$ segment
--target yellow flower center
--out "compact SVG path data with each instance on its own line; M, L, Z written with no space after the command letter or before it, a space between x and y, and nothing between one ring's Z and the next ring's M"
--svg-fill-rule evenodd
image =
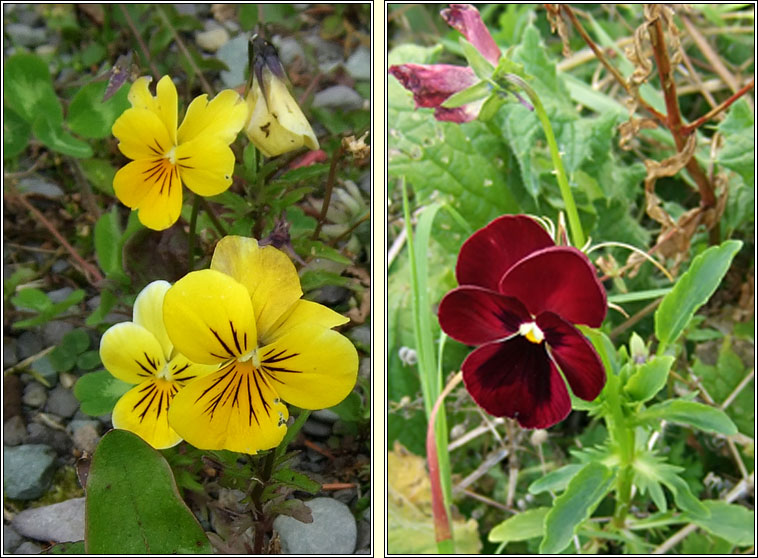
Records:
M543 331L539 328L536 322L525 322L520 325L519 330L519 334L526 337L530 342L537 344L541 343L544 339L544 335Z
M168 160L172 165L176 165L176 156L175 154L176 150L176 146L174 146L165 154L164 158L168 159Z
M156 372L156 378L167 381L171 381L172 375L169 369L169 363L166 363L161 369Z
M240 356L237 360L243 363L248 361L252 359L252 363L255 369L260 369L261 365L260 364L260 358L257 351L257 346L247 353Z

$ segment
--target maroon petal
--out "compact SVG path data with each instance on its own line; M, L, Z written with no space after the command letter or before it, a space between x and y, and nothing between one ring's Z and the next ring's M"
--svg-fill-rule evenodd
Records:
M589 401L594 400L602 390L606 381L605 371L601 360L591 343L580 331L557 315L551 312L546 312L538 316L537 323L544 333L546 342L554 359L577 397Z
M469 345L479 345L506 338L517 333L521 324L531 318L525 307L517 299L503 296L496 292L476 286L465 286L454 289L443 298L439 307L439 321L443 331L456 340Z
M461 247L456 268L456 275L460 285L478 285L493 290L499 290L499 283L505 272L530 253L555 245L550 236L536 221L523 215L505 215L494 220L467 239Z
M564 419L570 413L571 405L565 383L546 351L544 344L535 344L519 335L507 341L485 345L475 350L467 357L462 366L464 384L478 405L494 416L506 416L517 419L523 428L546 428Z
M469 42L489 61L496 67L498 63L501 53L488 30L484 24L478 11L473 5L467 4L451 4L450 7L441 11L441 15L449 25L464 35Z
M399 80L404 87L413 93L416 107L438 107L452 95L469 87L478 81L472 69L467 67L442 64L432 65L405 64L390 66L389 73Z
M514 297L524 303L532 315L537 315L547 311L554 312L569 322L585 324L594 327L600 326L606 314L607 308L606 294L596 275L595 270L586 255L574 248L561 246L547 248L531 254L520 261L504 274L500 282L498 290L506 295Z

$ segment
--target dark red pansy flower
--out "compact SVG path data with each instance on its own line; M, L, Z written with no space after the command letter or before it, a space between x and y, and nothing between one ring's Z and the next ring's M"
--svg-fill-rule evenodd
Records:
M456 275L460 286L447 294L439 305L439 321L442 329L451 337L465 344L478 346L464 361L462 367L464 383L475 401L491 415L514 417L524 428L547 428L564 419L570 412L571 404L563 376L575 395L585 400L594 400L605 385L605 372L601 361L590 341L572 324L600 327L608 309L606 295L587 256L573 247L556 246L550 236L534 219L521 215L506 215L495 220L472 235L462 246L456 268Z
M468 88L479 81L471 68L444 64L423 65L419 64L392 65L388 71L407 89L412 92L417 107L435 108L435 120L462 123L476 119L484 102L484 99L453 108L441 107L442 103L454 94ZM441 15L449 25L463 34L466 38L493 66L497 66L500 55L500 50L484 24L478 11L474 6L467 4L451 4L449 8L442 10Z

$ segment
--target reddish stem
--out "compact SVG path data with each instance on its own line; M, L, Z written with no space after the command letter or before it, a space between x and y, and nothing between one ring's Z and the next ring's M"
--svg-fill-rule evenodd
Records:
M754 79L751 79L747 84L740 89L729 98L698 119L691 123L682 127L682 130L685 135L689 135L706 122L710 120L733 104L738 99L744 95L754 87Z

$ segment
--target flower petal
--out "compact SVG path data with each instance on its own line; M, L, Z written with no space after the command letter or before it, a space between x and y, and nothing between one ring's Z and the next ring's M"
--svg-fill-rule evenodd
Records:
M356 382L358 366L358 356L354 345L344 336L335 331L305 322L289 331L274 342L258 350L261 370L282 399L296 406L307 409L319 409L333 406L343 400L352 390Z
M157 85L156 107L158 115L168 131L171 141L172 146L177 144L177 131L178 105L177 90L170 77L167 75L161 78Z
M123 395L116 404L113 410L112 421L115 428L127 430L136 434L155 448L162 449L174 446L181 441L181 437L169 426L168 417L168 410L171 399L178 389L170 382L159 379L151 379L143 382Z
M179 145L176 150L176 162L182 182L192 191L203 196L209 196L216 195L225 191L231 186L235 160L234 154L230 147L219 139L212 137L201 136L194 140Z
M348 323L350 319L323 305L310 301L300 299L295 302L287 313L273 326L269 341L273 342L288 332L294 327L307 323L328 329Z
M477 231L463 243L458 258L456 269L456 276L460 285L477 285L497 291L502 277L517 262L532 252L555 245L549 235L535 220L523 215L505 215L494 220L483 228Z
M164 322L170 339L178 351L194 362L205 364L218 364L250 353L257 345L254 314L249 295L244 286L225 274L212 270L201 270L190 273L181 279L166 293L164 301Z
M489 61L496 67L500 58L501 54L500 50L482 20L479 11L473 6L469 4L450 4L450 7L442 10L441 13L442 18L452 27L458 31Z
M248 115L247 107L244 101L236 91L227 89L222 91L209 102L207 100L207 95L201 95L193 100L189 106L184 119L178 131L179 145L202 136L215 138L227 145L233 142L244 125Z
M593 401L599 394L605 385L606 377L602 362L591 343L580 331L557 315L550 312L546 312L538 316L537 323L545 334L545 339L552 355L576 396L587 401Z
M158 116L157 102L155 98L149 91L149 85L152 81L152 77L148 76L142 76L135 80L135 81L130 88L128 95L128 99L132 107L149 110Z
M495 416L506 416L517 419L523 428L546 428L564 419L570 413L571 405L565 383L554 364L547 355L544 345L532 343L522 336L517 336L507 341L485 345L475 350L467 357L462 366L463 378L467 389L477 403L489 413Z
M389 73L399 80L402 85L412 93L417 107L438 107L453 94L463 90L479 81L471 68L444 64L426 65L409 63L401 65L394 65L389 68Z
M251 454L275 447L280 443L286 432L287 409L262 374L254 369L250 361L243 363L235 361L221 370L192 382L180 390L172 402L169 412L169 421L173 428L188 442L199 449L224 449Z
M302 294L299 277L295 268L288 256L283 252L271 246L260 247L256 239L234 236L226 236L220 240L215 249L211 263L211 268L233 277L247 289L255 312L258 338L261 344L269 344L274 333L274 326L298 299Z
M155 170L158 174L153 175L153 183L137 206L139 219L142 224L153 230L163 230L173 225L180 217L182 202L182 185L175 167L165 160L153 166L163 165ZM114 178L114 190L116 190L116 182ZM146 180L146 184L150 185L150 180ZM136 161L131 164L143 162Z
M103 334L100 344L100 355L103 365L114 377L132 384L139 384L147 379L155 376L162 370L166 363L161 345L152 333L143 327L131 322L122 322L111 327Z
M529 312L518 300L484 288L473 286L464 286L455 289L446 294L439 305L439 321L443 331L456 340L469 345L481 345L506 338L518 332L520 324L530 319Z
M160 280L150 283L141 291L135 300L133 312L133 322L143 327L152 333L163 349L163 354L167 359L170 355L173 347L167 335L163 321L163 302L165 294L172 285L166 281Z
M119 149L127 157L134 160L161 158L169 152L174 145L169 132L164 122L152 111L142 108L131 108L123 112L114 123L112 127L112 133L119 141Z
M575 248L559 246L547 248L531 254L520 261L504 274L500 282L499 289L503 294L514 296L524 303L533 316L546 311L554 312L569 322L584 324L594 327L599 327L605 318L607 307L606 294L596 275L594 268L585 254Z
M219 370L219 366L216 364L211 365L194 363L185 356L180 353L176 353L167 365L168 374L167 379L173 382L179 387L183 387L188 383L198 378L210 374Z

